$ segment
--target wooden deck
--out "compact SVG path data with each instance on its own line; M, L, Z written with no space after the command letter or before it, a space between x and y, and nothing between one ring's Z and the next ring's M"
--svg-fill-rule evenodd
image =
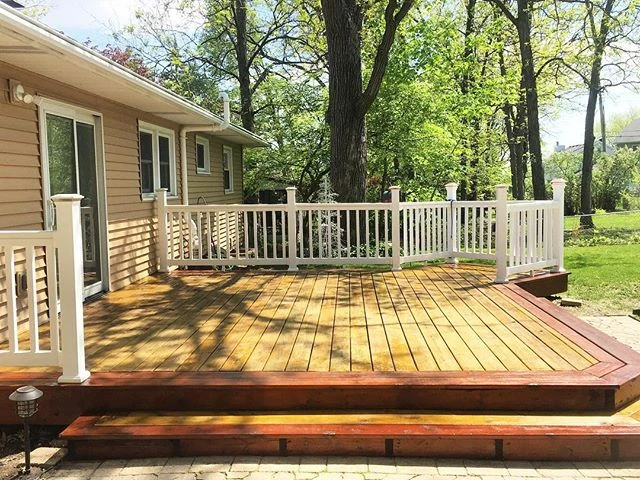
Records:
M399 271L309 271L296 273L244 272L197 274L190 272L156 277L109 294L85 307L85 333L88 368L93 372L146 371L300 371L321 372L378 371L382 372L525 371L582 371L598 363L599 348L560 324L532 310L518 292L507 286L492 285L492 269L476 266L431 266Z
M495 285L491 267L466 265L431 265L394 272L378 270L309 270L296 273L252 270L229 272L178 272L153 277L84 305L87 364L93 375L81 384L57 384L57 372L44 369L13 369L0 374L0 424L17 422L7 397L19 384L35 384L45 393L34 423L70 426L62 433L76 457L103 458L155 455L345 455L436 456L478 458L593 460L638 458L640 446L640 355L545 299L537 298L514 283Z

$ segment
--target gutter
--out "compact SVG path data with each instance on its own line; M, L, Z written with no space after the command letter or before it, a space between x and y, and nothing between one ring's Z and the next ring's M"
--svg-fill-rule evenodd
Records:
M230 107L228 93L222 92L219 97L224 102L224 112L223 121L216 125L186 125L181 128L179 133L180 139L181 180L182 188L182 201L183 205L189 205L188 190L188 176L187 153L187 134L193 132L200 132L213 133L223 131L230 127Z

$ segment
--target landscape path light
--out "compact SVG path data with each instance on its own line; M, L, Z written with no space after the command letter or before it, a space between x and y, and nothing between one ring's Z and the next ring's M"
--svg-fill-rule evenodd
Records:
M30 432L29 421L35 414L38 410L38 400L43 396L43 392L33 386L28 385L20 387L9 396L9 400L15 402L17 416L23 420L24 428L24 442L25 460L24 475L30 474L31 468L30 455L31 451L30 442Z

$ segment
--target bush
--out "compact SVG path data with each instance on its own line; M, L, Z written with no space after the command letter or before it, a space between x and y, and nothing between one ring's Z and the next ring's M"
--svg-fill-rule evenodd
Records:
M640 161L640 151L632 150L624 148L618 150L612 155L602 154L594 168L592 188L593 188L593 204L594 208L600 208L606 211L613 211L622 206L622 201L624 193L630 193L634 187L634 181L638 181L638 169Z
M606 211L637 209L640 205L640 151L623 148L610 155L595 151L592 187L592 205L594 210L600 209ZM580 213L580 200L582 153L565 151L554 153L547 161L545 166L547 178L564 178L567 182L565 193L565 215L571 216Z
M580 190L581 174L582 154L568 151L555 152L547 161L545 166L547 177L552 178L562 178L566 180L567 184L565 190L565 215L570 216L577 215L580 211Z

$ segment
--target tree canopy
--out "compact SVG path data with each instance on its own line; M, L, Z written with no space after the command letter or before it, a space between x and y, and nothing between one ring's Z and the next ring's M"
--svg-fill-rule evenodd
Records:
M604 91L638 83L638 0L387 0L380 2L355 0L168 0L151 9L138 12L136 22L115 36L119 49L108 52L144 71L149 68L155 80L209 108L218 108L216 100L221 89L230 93L238 122L268 139L271 147L246 153L246 196L252 196L261 190L296 185L305 200L315 200L329 176L339 198L352 201L379 200L390 185L399 184L410 198L426 200L442 197L444 182L459 181L463 198L474 199L489 196L495 183L510 182L514 198L547 196L546 183L568 160L543 165L539 118L561 100L583 92L595 98ZM583 128L586 148L580 163L583 193L599 158L589 146L595 131L594 105L591 97ZM585 213L586 202L574 208Z

